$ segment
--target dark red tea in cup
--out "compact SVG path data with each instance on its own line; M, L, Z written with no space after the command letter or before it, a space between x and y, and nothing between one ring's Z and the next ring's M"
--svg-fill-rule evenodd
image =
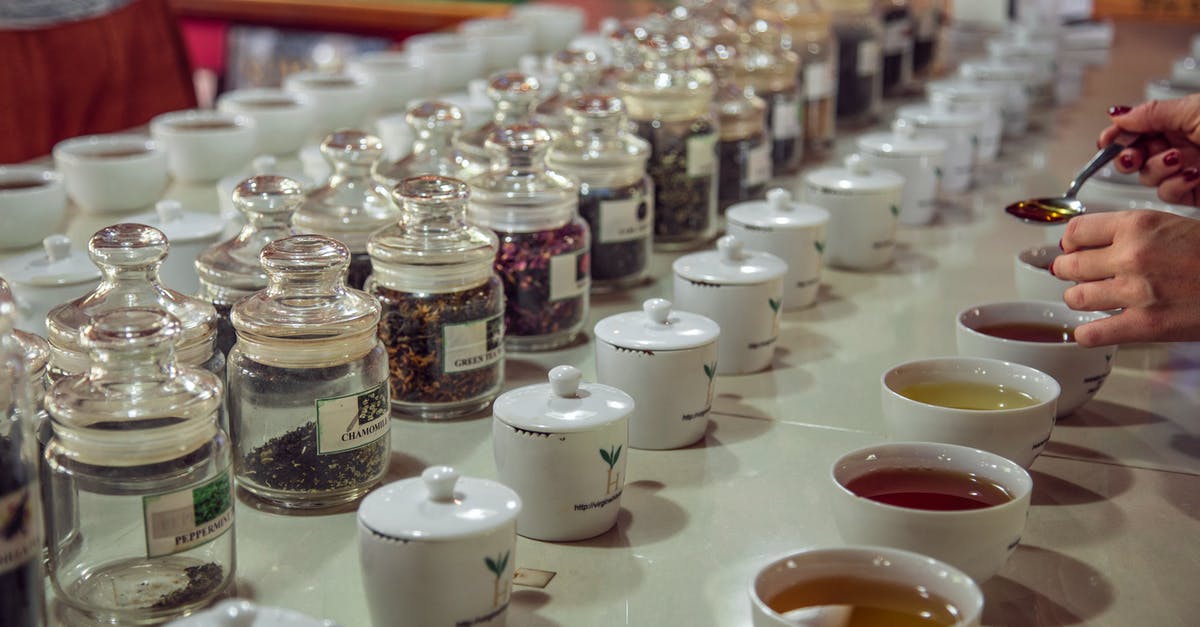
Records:
M937 468L911 468L897 467L881 469L866 473L847 482L844 486L856 495L882 503L906 508L936 511L961 511L988 508L1012 501L1013 497L1006 488L986 478L964 472Z

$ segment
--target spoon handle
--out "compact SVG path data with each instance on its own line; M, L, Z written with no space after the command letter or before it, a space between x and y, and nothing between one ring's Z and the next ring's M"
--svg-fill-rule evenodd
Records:
M1122 132L1115 137L1113 142L1096 153L1092 158L1076 175L1070 183L1065 197L1073 200L1084 182L1092 176L1121 152L1135 143L1142 136L1138 133Z

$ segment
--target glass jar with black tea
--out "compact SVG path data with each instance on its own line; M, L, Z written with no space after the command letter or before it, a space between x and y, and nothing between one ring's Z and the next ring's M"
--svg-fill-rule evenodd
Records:
M738 47L740 57L734 67L734 80L763 101L766 107L766 127L770 144L772 175L776 176L786 173L794 173L798 168L803 155L804 139L804 117L803 94L798 80L802 70L801 57L784 44L790 37L784 24L759 17L747 24L744 40Z
M715 92L715 84L711 73L700 65L698 54L688 36L654 34L638 45L643 62L641 68L625 73L618 81L620 93L638 134L651 145L651 154L646 169L653 182L655 199L654 244L662 249L685 249L703 245L715 234L717 211L717 126L710 110Z
M882 102L882 57L883 27L878 15L872 11L872 0L841 0L832 6L834 34L838 45L837 124L850 128L861 128L874 123L879 118Z
M388 189L376 181L371 170L384 154L381 140L364 132L351 130L340 130L326 137L320 147L322 154L332 167L332 174L323 184L309 192L305 201L293 216L293 226L297 232L322 235L340 241L350 249L351 256L346 282L352 288L361 289L371 272L371 262L366 250L367 239L372 232L395 221L397 217L397 209L392 203Z
M831 13L816 0L759 0L755 5L757 14L784 23L788 36L783 47L795 52L800 58L799 78L804 106L802 117L804 124L805 155L822 155L832 150L836 136L836 99L838 84L838 48L833 34Z
M505 347L511 351L535 351L550 350L570 344L578 334L587 318L590 282L590 234L588 226L578 215L578 186L569 178L545 167L552 136L539 125L519 125L496 130L488 141L492 166L489 172L471 179L468 216L471 221L494 231L499 239L499 250L495 259L495 269L501 280L505 295Z
M486 146L487 139L497 130L514 125L531 124L534 120L535 108L543 97L541 82L531 74L512 71L493 74L488 80L486 91L488 97L494 104L492 119L481 127L458 135L454 141L454 146L463 156L467 164L462 175L465 180L488 171L490 164L491 155Z
M883 34L881 46L882 58L882 88L885 95L893 96L902 95L911 85L914 77L915 23L909 0L877 0L877 12L881 19Z
M47 337L52 352L48 372L51 381L66 375L84 373L89 368L90 360L83 343L82 329L96 316L104 312L127 307L148 307L160 309L174 316L182 327L174 350L180 363L202 367L218 375L224 372L225 357L216 347L218 316L212 304L171 289L160 281L159 270L170 249L167 237L158 229L142 224L122 223L106 227L96 232L88 242L88 255L101 272L101 281L93 290L76 299L53 308L47 315Z
M239 183L232 192L232 204L245 218L245 224L234 238L213 245L200 254L195 263L200 285L199 297L212 303L218 315L217 350L226 356L236 340L236 334L229 319L233 304L267 286L267 277L259 261L260 252L268 243L297 234L291 227L292 216L304 201L304 192L299 183L287 177L262 175L248 178Z
M273 242L263 249L260 259L269 279L267 288L235 304L231 318L239 339L230 352L227 378L229 393L229 418L238 484L257 497L283 508L321 508L353 501L368 492L384 475L390 455L388 356L379 338L380 305L368 294L345 286L345 277L350 253L342 243L320 235L299 235Z
M413 129L415 136L410 154L391 162L379 161L373 169L373 176L390 191L406 178L424 175L433 175L458 178L462 176L466 165L465 159L453 144L454 137L463 129L465 117L460 108L450 103L441 101L422 101L410 108L406 115L406 121Z
M157 624L201 608L223 593L234 580L235 558L233 481L228 440L216 421L223 400L220 380L212 373L177 362L174 349L183 335L182 325L170 314L151 308L116 309L96 316L84 329L84 342L92 357L88 372L59 379L46 395L54 433L45 455L55 480L50 487L56 501L64 487L73 489L79 514L75 520L50 519L54 536L63 537L69 524L81 542L51 546L51 578L56 598L83 621L98 624Z
M493 268L499 244L494 232L466 223L468 186L457 179L428 175L403 180L393 192L401 211L400 221L373 234L367 245L376 271L367 287L382 307L378 333L389 358L391 408L400 416L427 419L453 418L473 414L487 407L500 391L504 378L504 290Z
M0 625L19 627L41 627L47 624L44 598L42 496L39 486L39 449L34 435L37 421L32 393L42 387L31 378L32 373L26 368L26 351L14 333L16 306L6 282L0 278L0 412L0 461L0 538Z
M772 143L766 132L766 103L740 81L745 77L738 69L747 62L740 47L729 42L717 41L705 54L716 77L718 87L714 103L719 122L718 163L718 211L722 216L726 208L736 203L760 197L765 191L767 183L772 175Z
M576 99L566 108L571 130L557 138L549 154L548 163L551 169L574 177L578 182L579 214L588 223L592 235L590 269L593 293L629 287L645 280L652 246L654 215L652 185L646 173L646 163L651 151L648 143L630 132L622 99L611 94L593 93Z

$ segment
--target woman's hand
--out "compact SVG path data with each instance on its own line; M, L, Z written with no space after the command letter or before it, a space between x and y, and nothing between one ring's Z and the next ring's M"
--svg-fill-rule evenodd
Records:
M1125 173L1140 172L1140 183L1157 188L1159 197L1168 203L1194 206L1200 206L1200 136L1200 94L1194 94L1183 98L1148 102L1132 108L1123 106L1111 107L1109 113L1113 124L1102 131L1097 145L1104 146L1110 144L1118 133L1125 131L1141 133L1144 137L1133 147L1122 151L1116 160L1117 169Z

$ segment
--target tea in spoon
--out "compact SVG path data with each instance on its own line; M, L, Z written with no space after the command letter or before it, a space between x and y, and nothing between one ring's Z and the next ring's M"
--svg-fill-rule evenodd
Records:
M1131 146L1139 139L1140 135L1126 132L1118 135L1113 142L1099 151L1076 175L1063 196L1031 199L1019 201L1006 207L1006 212L1025 221L1047 225L1061 223L1085 212L1087 208L1075 198L1084 182L1125 149Z

